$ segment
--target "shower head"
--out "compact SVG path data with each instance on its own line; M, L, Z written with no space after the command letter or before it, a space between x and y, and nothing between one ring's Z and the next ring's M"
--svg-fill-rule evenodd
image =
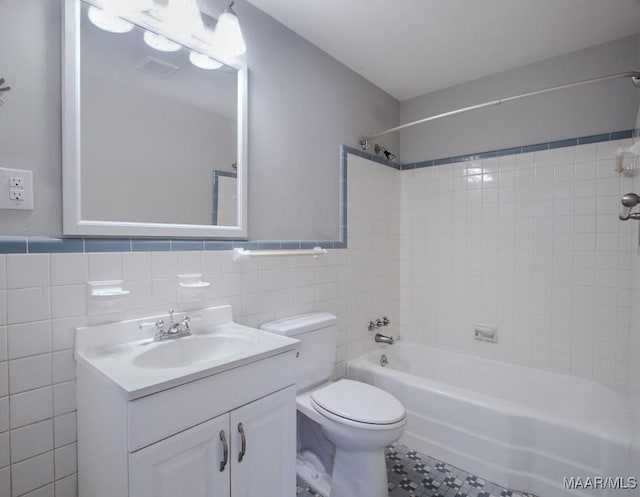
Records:
M394 161L396 158L396 156L387 150L383 147L377 144L375 144L374 148L375 154L379 155L383 154L388 161Z

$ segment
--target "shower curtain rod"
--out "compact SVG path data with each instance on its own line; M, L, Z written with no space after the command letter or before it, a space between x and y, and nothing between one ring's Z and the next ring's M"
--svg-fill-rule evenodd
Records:
M432 116L394 127L361 139L360 144L363 150L370 148L370 140L391 133L398 131L420 124L446 117L466 112L496 105L554 91L576 87L599 82L625 78L631 78L634 85L640 89L640 71L629 71L575 82L543 89L503 98L455 110Z

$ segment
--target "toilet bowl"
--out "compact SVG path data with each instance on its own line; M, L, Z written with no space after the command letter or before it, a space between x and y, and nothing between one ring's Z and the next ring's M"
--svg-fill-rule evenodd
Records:
M403 432L406 422L404 406L392 395L374 386L351 380L327 381L333 371L337 330L337 318L329 313L313 313L277 321L263 325L264 330L288 335L300 340L296 366L297 388L297 408L300 418L298 424L298 446L299 458L298 475L324 497L388 497L388 487L384 448L399 439Z

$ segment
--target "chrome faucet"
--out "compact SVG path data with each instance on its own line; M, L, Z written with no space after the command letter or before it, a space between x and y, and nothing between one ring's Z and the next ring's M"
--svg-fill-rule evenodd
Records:
M179 323L174 322L173 318L174 310L169 309L170 323L167 330L164 329L164 321L161 319L153 323L142 323L138 326L141 330L149 326L155 326L156 329L153 340L155 342L161 342L166 340L175 339L192 335L189 327L190 317L185 315Z
M374 338L375 342L379 343L383 343L391 345L395 344L394 343L394 337L385 335L378 333L377 332Z

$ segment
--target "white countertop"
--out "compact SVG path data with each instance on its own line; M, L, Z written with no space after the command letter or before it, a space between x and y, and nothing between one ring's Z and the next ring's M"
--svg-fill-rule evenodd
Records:
M153 342L154 331L152 326L140 331L139 325L163 319L167 322L167 316L157 316L81 328L76 330L76 346L75 355L78 362L95 370L118 387L127 398L131 400L240 366L294 349L298 342L297 340L241 325L233 322L231 306L220 306L186 313L192 316L192 336L159 342ZM137 359L144 353L159 347L170 347L179 341L198 340L204 337L234 337L235 335L247 344L238 351L222 357L213 356L211 360L205 359L185 366L171 367L139 367Z

